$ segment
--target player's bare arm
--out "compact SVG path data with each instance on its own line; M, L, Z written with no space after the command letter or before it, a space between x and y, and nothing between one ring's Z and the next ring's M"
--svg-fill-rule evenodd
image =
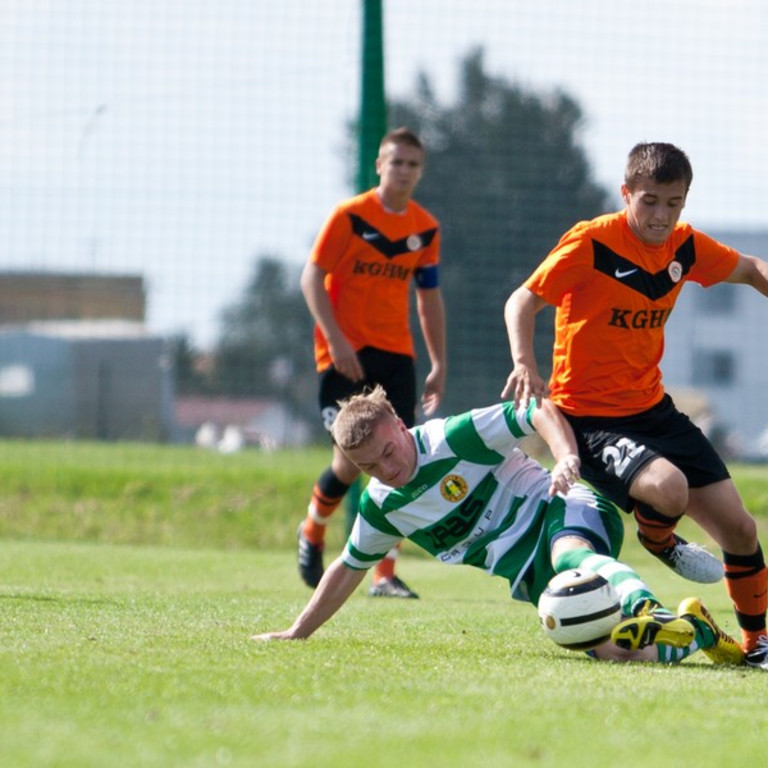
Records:
M533 425L547 445L555 461L555 465L551 471L552 481L549 494L564 493L580 478L580 469L581 463L578 452L575 436L571 427L559 410L550 400L545 399L539 408L534 409L532 416Z
M335 614L354 592L364 578L366 572L352 569L345 565L340 558L333 562L325 572L308 604L296 619L291 627L284 631L270 632L255 635L250 639L258 641L306 639Z
M422 401L422 407L425 415L429 416L435 413L440 404L444 393L446 373L445 309L442 294L439 288L417 290L417 308L420 323L431 365L431 369L426 378Z
M364 378L364 373L354 348L343 334L336 321L332 305L324 284L326 273L314 263L308 262L305 266L301 275L300 286L307 305L315 321L328 342L329 352L335 368L338 372L353 381L358 381Z
M539 375L534 352L534 331L536 314L546 306L546 302L522 285L511 294L505 305L504 316L513 364L513 370L510 374L501 395L506 399L514 400L515 406L528 403L531 397L535 397L540 404L549 393L548 385Z
M741 254L736 266L725 282L745 284L750 285L762 294L768 297L768 263L754 256Z

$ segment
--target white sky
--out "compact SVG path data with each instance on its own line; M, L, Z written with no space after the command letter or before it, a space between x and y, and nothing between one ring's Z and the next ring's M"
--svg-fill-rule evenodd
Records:
M238 300L258 254L270 253L300 264L319 225L337 200L349 194L341 155L346 121L358 114L361 0L4 0L0 36L0 238L3 268L143 273L148 278L150 327L165 334L185 329L201 347L216 339L220 309ZM411 96L418 69L427 71L443 102L452 100L460 58L482 44L488 72L545 92L562 87L580 102L586 118L581 138L598 181L616 190L628 148L638 140L672 140L689 152L696 172L686 217L705 229L765 228L768 193L768 48L768 5L762 0L646 0L641 4L617 0L385 0L386 86L390 97Z

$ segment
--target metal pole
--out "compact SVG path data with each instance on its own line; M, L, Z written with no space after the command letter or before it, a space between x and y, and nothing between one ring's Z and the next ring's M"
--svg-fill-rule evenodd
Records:
M375 166L380 141L387 129L386 103L385 98L382 0L362 0L363 4L361 91L358 150L357 191L362 192L378 184Z
M361 68L361 93L358 143L357 191L362 192L377 185L377 176L375 166L380 141L387 129L387 119L384 80L384 58L382 0L362 0L363 17ZM361 482L359 478L350 488L346 497L347 518L347 532L350 531L357 513L361 492Z

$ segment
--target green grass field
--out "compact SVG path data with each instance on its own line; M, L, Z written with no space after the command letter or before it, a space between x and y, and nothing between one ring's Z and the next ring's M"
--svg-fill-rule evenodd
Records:
M335 766L681 766L741 766L764 763L768 677L756 670L715 668L700 654L678 666L601 664L557 648L542 635L533 607L510 601L505 584L472 569L444 567L407 547L399 571L422 595L419 601L371 600L362 588L331 622L306 642L262 644L248 639L255 632L287 626L310 595L296 575L293 539L311 481L326 459L325 451L221 456L181 448L76 444L0 443L0 461L5 487L0 513L0 766ZM722 585L689 585L641 551L629 534L624 555L671 606L688 594L699 594L728 629L736 629ZM736 479L765 534L768 517L768 467L735 467ZM337 515L328 548L333 552L342 544L343 515ZM683 532L707 544L696 530L686 525Z

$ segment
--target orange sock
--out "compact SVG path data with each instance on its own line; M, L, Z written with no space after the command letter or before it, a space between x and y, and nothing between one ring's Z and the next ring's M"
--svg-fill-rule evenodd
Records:
M307 516L303 525L303 533L309 542L315 545L321 545L324 541L327 521L340 504L349 487L338 479L329 468L320 477L314 485Z
M343 498L330 499L322 494L317 485L315 485L313 491L308 514L304 522L303 531L304 535L311 544L319 545L323 543L325 536L327 521L341 502Z
M637 502L634 511L634 515L638 528L638 535L644 547L650 551L657 554L675 543L673 534L679 519L664 516L648 505Z
M748 651L756 647L758 638L766 633L766 612L768 608L768 572L760 546L752 556L739 556L723 552L726 585L727 591L733 602L737 620L741 629L744 647Z
M388 553L387 556L378 563L374 570L373 579L373 584L385 579L390 579L394 577L397 554L400 548L399 544L395 551Z

